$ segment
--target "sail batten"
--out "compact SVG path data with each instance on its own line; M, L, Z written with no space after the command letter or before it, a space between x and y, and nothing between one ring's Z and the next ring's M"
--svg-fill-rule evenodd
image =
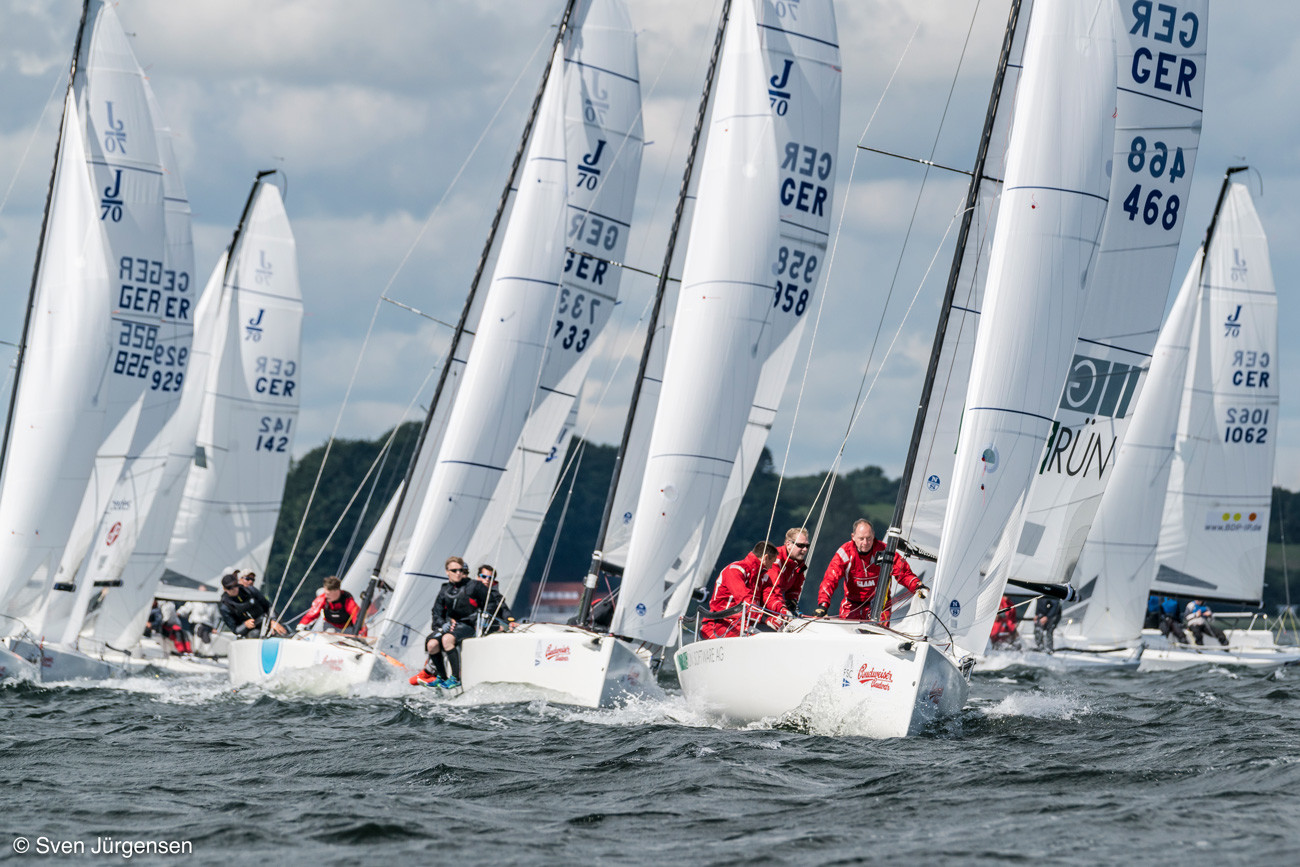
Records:
M1066 364L1079 333L1089 272L1098 248L1109 190L1107 165L1114 139L1114 98L1116 85L1114 7L1106 1L1087 9L1059 0L1037 0L1027 38L1021 78L978 333L975 341L952 480L939 549L930 609L938 616L931 632L968 649L982 649L992 618L983 616L981 598L1000 593L1005 576L986 572L998 538L1022 502L1049 433L1055 404L1059 400Z
M839 128L840 76L832 3L802 3L796 21L784 4L745 1L734 4L713 98L713 107L682 278L663 367L638 496L619 518L627 539L625 571L612 631L661 645L671 644L691 590L707 581L762 450L771 421L771 407L779 404L824 267L826 238L830 223Z

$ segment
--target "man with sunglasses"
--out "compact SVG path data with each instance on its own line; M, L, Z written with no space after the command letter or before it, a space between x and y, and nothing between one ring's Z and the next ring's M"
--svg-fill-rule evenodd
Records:
M460 688L460 643L475 634L475 620L486 605L488 587L476 581L469 581L469 572L465 560L454 555L445 561L448 582L441 587L432 607L432 631L426 639L427 660L422 670L410 678L410 684L433 686L449 689Z
M807 571L806 560L810 545L810 535L805 527L790 528L785 535L785 544L778 548L776 561L762 577L755 595L755 601L763 608L778 615L781 620L797 615L800 596L805 582ZM770 628L778 628L779 619L769 618L763 625Z
M476 580L487 588L487 596L484 611L484 621L480 634L486 635L501 631L509 631L515 619L512 614L497 586L496 570L492 565L484 563L476 571Z

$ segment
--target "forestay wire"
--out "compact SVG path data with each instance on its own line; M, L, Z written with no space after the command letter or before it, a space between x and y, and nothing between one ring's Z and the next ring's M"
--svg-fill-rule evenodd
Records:
M428 228L447 200L482 145L489 131L493 127L534 61L542 47L550 41L549 32L544 32L542 39L535 48L455 174L386 283L377 300L350 379L305 506L280 578L272 605L273 610L277 603L286 580L318 490L324 470L340 427L359 373L361 363L373 334L378 314L390 289L419 245ZM307 577L304 573L299 588ZM452 363L449 357L446 363Z
M810 505L802 525L806 526L814 511L818 511L816 525L810 539L810 552L815 545L822 529L839 467L842 462L845 449L879 377L895 346L954 224L964 211L965 194L953 215L918 285L875 373L868 382L872 362L914 226L956 87L969 46L981 4L976 2L933 141L909 222L868 354L850 419L831 465ZM774 522L779 495L788 466L788 462L811 361L812 350L828 292L823 292L820 301L790 433L769 520L768 533L769 538ZM859 140L861 146L920 29L919 23L899 58L894 70ZM848 208L842 208L828 268L832 266ZM851 167L849 189L856 169L858 151L856 147Z
M855 147L846 189L846 202L841 209L826 268L826 290L821 293L810 339L790 431L778 479L777 489L774 495L766 535L770 540L775 520L776 509L788 466L788 462L811 364L812 348L815 344L829 289L839 242L848 210L847 203L847 191L851 190L859 155ZM865 139L908 54L921 26L919 22L902 51L890 76L859 138L859 143ZM816 540L812 537L809 545Z

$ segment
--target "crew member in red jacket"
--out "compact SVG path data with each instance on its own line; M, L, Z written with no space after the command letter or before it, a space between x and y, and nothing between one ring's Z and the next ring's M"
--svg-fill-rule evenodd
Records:
M825 616L842 578L844 582L844 595L839 614L842 619L863 620L869 618L872 600L876 592L880 569L874 562L877 553L885 549L885 543L875 538L871 523L863 518L854 523L851 539L837 550L828 566L819 590L816 616ZM902 556L896 552L892 572L893 578L913 593L925 589ZM886 608L881 620L884 625L889 624L889 612Z
M810 538L806 528L798 527L786 531L784 545L777 549L777 560L764 574L755 593L755 602L761 607L786 619L797 614L799 599L805 582L807 571L806 558L809 550ZM778 624L770 619L765 625L776 629Z
M306 631L318 617L323 617L326 631L344 632L356 622L360 612L359 605L349 592L341 589L341 580L335 576L329 576L323 580L323 592L317 595L312 605L302 618L298 627L299 631ZM365 634L364 628L361 634Z
M769 542L763 541L756 544L751 553L741 560L730 564L719 573L708 611L718 613L725 612L726 617L717 617L703 620L700 631L704 639L740 636L744 603L751 602L756 584L761 574L771 567L777 557L777 548Z
M990 641L993 649L1016 650L1022 649L1018 634L1018 617L1015 609L1008 596L1002 595L999 611L994 621L990 636Z

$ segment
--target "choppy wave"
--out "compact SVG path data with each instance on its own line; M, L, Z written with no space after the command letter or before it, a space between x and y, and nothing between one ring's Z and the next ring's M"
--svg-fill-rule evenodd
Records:
M1016 860L1087 864L1147 861L1210 864L1232 859L1293 864L1300 835L1294 792L1300 790L1300 692L1294 671L1256 672L1208 668L1191 672L1076 674L1024 670L975 677L965 713L914 739L873 740L850 719L822 712L814 695L798 719L728 728L669 688L662 699L634 699L615 709L583 710L503 687L451 697L394 684L365 686L346 696L285 687L232 689L219 677L141 676L104 684L0 684L0 763L6 769L5 832L91 841L96 837L190 840L197 863L240 863L272 859L315 864L444 860L546 864L571 861L730 863L753 861L828 863L888 858L922 863Z

